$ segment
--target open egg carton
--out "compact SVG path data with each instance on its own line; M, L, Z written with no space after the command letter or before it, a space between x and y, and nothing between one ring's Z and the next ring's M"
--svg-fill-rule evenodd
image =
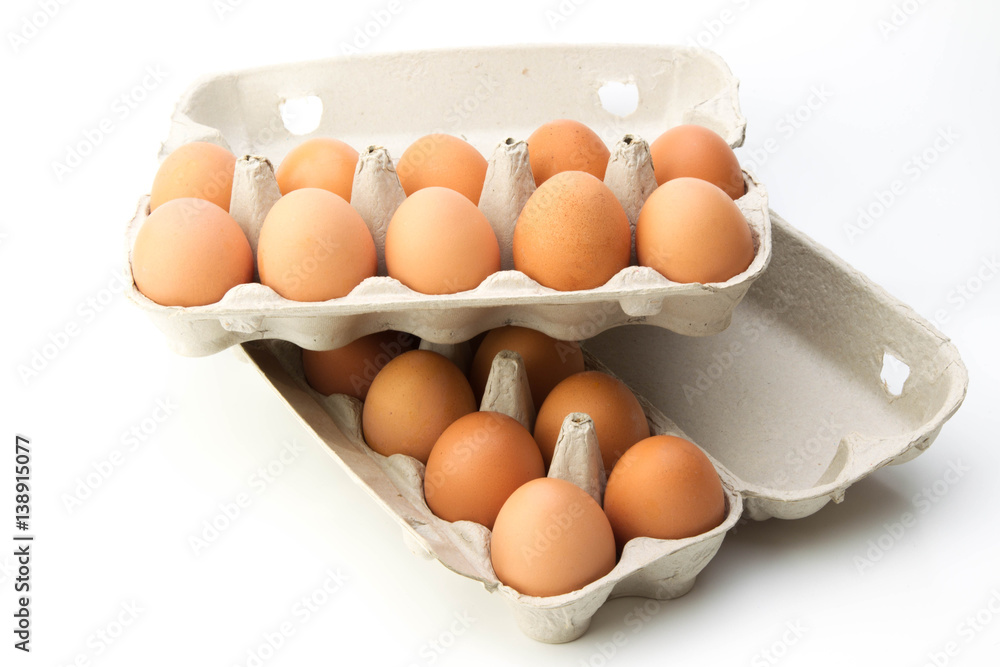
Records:
M613 571L578 591L551 597L524 596L497 581L489 561L489 530L470 521L446 522L431 514L422 495L423 465L408 456L382 457L364 445L359 426L360 402L343 396L323 397L304 383L298 349L283 341L258 341L237 347L342 467L400 524L413 551L436 559L455 572L479 581L510 603L519 627L532 638L547 642L568 642L583 634L597 610L609 598L628 596L669 599L686 593L741 517L795 519L811 515L830 501L841 502L848 487L885 465L906 462L924 451L963 402L968 376L955 347L921 317L773 213L774 255L769 270L752 286L727 331L711 337L690 337L655 326L617 327L583 343L588 367L613 372L637 393L653 432L680 435L698 444L714 463L726 493L728 511L722 524L705 534L680 540L637 538L628 544ZM573 481L598 498L602 487L592 435L584 418L567 423L549 473ZM482 406L506 412L523 423L530 423L532 410L516 354L497 358ZM461 363L460 347L425 343L421 345L450 355ZM900 388L882 377L903 369L906 375Z
M704 336L724 330L750 285L765 269L771 256L771 231L766 190L751 173L743 172L747 192L736 202L751 227L756 257L744 272L720 284L676 283L634 262L596 289L562 292L544 287L512 267L513 224L535 187L524 139L541 124L558 118L571 117L593 128L612 151L604 181L621 202L633 229L641 207L656 185L647 144L675 124L696 123L714 129L734 147L742 144L746 123L739 110L737 81L717 54L693 47L561 46L497 48L362 56L251 70L206 78L186 92L176 107L163 155L192 140L221 144L238 155L230 211L248 237L255 255L261 222L280 195L272 168L290 149L310 136L331 136L363 149L356 169L351 202L371 229L379 255L379 276L368 278L345 297L315 303L290 301L258 282L235 286L216 304L194 307L162 307L139 293L130 278L129 295L166 335L171 349L188 356L207 355L246 341L278 338L311 349L335 349L361 336L388 329L404 330L436 343L453 343L508 322L526 326L563 340L581 340L621 324L648 323L687 335ZM433 131L461 135L487 157L489 165L479 206L495 230L501 250L501 269L473 290L447 295L421 295L386 275L383 252L387 224L405 196L391 160L418 138ZM149 213L148 196L143 196L126 233L128 277L135 236ZM601 105L609 91L621 97L634 92L636 108L622 118Z

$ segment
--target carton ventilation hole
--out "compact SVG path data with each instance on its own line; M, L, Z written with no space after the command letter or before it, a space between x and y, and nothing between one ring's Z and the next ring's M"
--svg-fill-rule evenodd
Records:
M897 397L901 395L906 380L910 374L910 370L909 366L888 352L884 352L881 374L881 378L885 389L892 396Z
M607 111L619 117L623 118L633 113L638 108L638 90L635 84L612 81L606 83L598 89L598 94L602 107Z
M280 103L279 108L284 126L292 135L304 135L312 132L319 127L323 109L322 100L316 96L307 96L303 97L286 99Z

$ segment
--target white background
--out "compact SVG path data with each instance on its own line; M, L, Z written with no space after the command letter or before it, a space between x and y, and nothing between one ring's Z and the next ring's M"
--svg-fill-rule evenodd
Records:
M170 354L160 333L118 292L124 226L152 179L173 104L196 77L228 70L337 55L386 0L351 3L245 0L221 16L212 0L145 3L104 1L52 3L48 20L36 18L44 1L5 1L2 28L3 207L0 223L3 347L0 515L12 515L13 434L30 436L34 450L33 652L13 651L11 548L0 547L0 664L239 665L287 620L295 632L263 665L450 664L984 665L1000 656L1000 548L996 520L999 281L992 266L1000 241L997 210L1000 5L991 0L896 2L898 29L885 32L894 17L894 2L686 2L564 1L565 19L553 25L545 13L561 3L407 1L365 49L372 52L456 46L548 42L702 43L721 53L739 78L748 134L741 160L770 140L773 153L755 163L775 210L908 303L956 341L971 375L968 399L927 453L905 465L883 470L849 490L845 501L804 520L746 525L729 537L688 596L635 614L643 599L618 599L603 606L586 636L569 645L544 646L521 635L503 601L479 585L408 553L397 527L309 437L254 372L229 353L191 360ZM195 556L188 538L242 492L253 502L209 548ZM107 116L114 126L82 164L60 180L51 166ZM864 234L850 239L846 228L897 178L906 188ZM63 500L117 449L123 460L83 503L69 510ZM303 451L261 494L250 478L290 441ZM322 586L330 571L347 580L305 623L293 605ZM68 327L77 332L36 376L23 377L18 369ZM919 510L912 497L941 480L956 461L969 468L929 509ZM116 99L142 83L148 66L164 73L126 118L113 112ZM948 130L958 137L915 180L906 165ZM871 542L885 545L871 568L858 568ZM909 511L917 522L895 537L889 528ZM150 433L132 449L122 437L143 425ZM816 87L830 92L829 100L802 111ZM781 119L798 111L806 119L791 133ZM153 429L157 400L174 407ZM98 632L117 633L117 619L130 623L109 645ZM957 297L959 285L979 288L969 299ZM3 520L3 544L15 530Z

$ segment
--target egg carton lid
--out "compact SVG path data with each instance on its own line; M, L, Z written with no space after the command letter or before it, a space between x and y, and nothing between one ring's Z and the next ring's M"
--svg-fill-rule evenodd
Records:
M311 349L333 349L376 330L401 329L440 343L466 339L484 330L510 322L532 327L557 338L579 340L622 324L649 323L688 335L709 335L724 330L747 289L765 270L772 252L766 190L751 173L745 173L748 192L737 202L752 228L756 253L748 270L720 284L675 284L647 267L629 266L600 288L559 293L511 269L511 233L521 206L534 189L524 139L541 124L560 117L574 118L592 127L613 151L605 181L623 204L632 226L646 197L656 188L647 143L670 127L689 122L713 128L733 146L742 145L746 126L738 103L738 81L718 55L697 47L613 45L561 46L518 46L366 55L260 68L207 77L194 84L178 101L161 156L190 141L212 141L239 154L230 209L255 248L260 223L279 195L272 168L295 145L312 136L333 136L361 149L351 201L370 227L381 253L386 223L404 197L392 163L414 139L434 131L462 136L489 158L490 166L480 207L497 232L505 268L472 291L440 296L420 295L384 275L366 280L348 296L319 303L292 303L259 283L235 286L218 304L188 308L158 306L138 292L131 279L130 247L149 210L144 196L126 232L128 297L149 315L175 351L190 356L210 354L236 344L264 338L287 340Z
M926 320L771 211L774 227L774 256L769 272L754 284L728 331L704 339L680 335L658 327L619 327L583 343L591 363L615 373L637 393L655 431L686 435L703 449L717 467L727 495L728 514L722 525L707 533L682 540L635 539L611 573L577 591L548 598L524 596L497 581L488 563L488 530L470 522L445 523L428 512L418 490L419 464L406 457L377 458L349 432L357 402L321 399L289 370L287 345L277 341L250 343L237 348L340 464L402 526L405 540L415 552L436 559L457 573L478 580L508 601L523 632L546 643L569 641L584 634L595 611L609 598L632 595L666 600L686 593L741 517L796 519L812 514L831 501L839 504L850 486L885 465L905 463L926 450L965 398L969 376L955 346ZM599 493L600 479L576 481L590 493ZM887 371L906 378L897 387Z

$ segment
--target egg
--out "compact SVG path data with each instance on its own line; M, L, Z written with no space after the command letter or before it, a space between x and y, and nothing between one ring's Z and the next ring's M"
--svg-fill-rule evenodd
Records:
M361 337L345 346L331 350L316 351L303 349L302 354L303 372L309 385L323 395L344 394L364 401L374 377L386 364L401 353L415 348L418 340L410 334L390 330Z
M588 494L570 482L554 478L541 478L527 482L512 493L498 513L491 536L490 552L493 569L499 581L525 595L542 597L560 595L578 590L608 574L616 564L616 552L613 532L606 516L597 502Z
M292 149L281 162L275 172L280 192L284 195L296 190L306 188L320 188L338 195L348 202L351 200L354 175L360 154L354 148L342 141L326 137L316 137L307 140Z
M501 413L484 411L471 413L459 418L446 428L434 444L427 461L424 483L425 496L428 506L435 515L447 521L473 521L492 529L499 511L511 493L528 481L545 476L541 454L530 432L516 420Z
M342 197L322 189L304 188L282 196L269 211L261 227L258 245L258 270L261 282L285 298L296 301L313 302L342 297L367 278L377 274L377 261L375 243L363 219Z
M474 289L488 276L500 270L500 251L496 236L485 215L466 197L453 190L433 185L415 192L403 201L391 218L386 231L385 260L388 274L415 291L427 294L449 294Z
M405 150L396 166L396 171L406 196L427 187L438 186L449 188L463 194L474 204L478 205L487 170L487 161L480 152L467 142L457 137L445 134L437 133L424 136L414 142Z
M178 147L162 162L154 178L150 196L150 211L155 210L165 202L181 198L196 198L209 201L229 212L236 161L235 154L220 146L206 142L191 142Z
M503 350L517 352L523 360L533 402L536 407L541 405L553 387L572 374L584 371L584 362L581 348L577 342L557 340L532 329L515 326L506 326L489 331L478 346L470 370L470 380L478 401L482 399L494 357Z
M663 539L680 539L701 534L714 528L723 522L726 512L726 499L719 475L706 455L690 441L675 436L657 435L638 442L623 455L609 476L604 497L604 508L613 529L619 550L631 539L641 536Z
M513 266L544 286L561 291L585 290L601 286L631 263L631 232L627 216L617 198L603 182L588 173L577 171L567 171L555 175L543 183L527 200L516 222L513 237Z
M611 152L597 134L583 123L569 119L559 119L545 124L534 131L527 140L530 164L536 186L540 186L555 174L568 171L584 171L603 181Z
M253 258L249 242L238 224L224 209L204 199L181 198L167 201L150 213L137 233L132 253L131 266L135 284L139 291L154 302L164 306L201 306L217 302L234 286L253 281Z
M746 219L734 201L718 187L706 181L690 177L681 177L669 181L660 186L650 195L640 211L636 226L636 247L638 263L652 268L670 280L680 283L713 283L724 282L746 270L753 261L755 252L752 233Z
M620 457L637 442L650 436L649 425L641 406L633 393L623 382L605 373L597 371L586 371L571 376L556 385L542 404L537 415L534 435L547 466L551 464L560 430L565 417L574 412L586 413L593 421L605 471L611 471Z
M651 144L650 149L656 181L660 185L678 177L692 177L705 180L719 187L734 200L739 198L746 192L742 170L734 151L719 134L703 126L689 124L675 127L663 133Z
M372 381L362 410L362 427L365 440L371 449L385 456L404 453L425 464L435 443L446 428L459 418L477 410L476 402L471 388L465 376L453 363L438 353L424 350L412 350L402 354L387 363Z

